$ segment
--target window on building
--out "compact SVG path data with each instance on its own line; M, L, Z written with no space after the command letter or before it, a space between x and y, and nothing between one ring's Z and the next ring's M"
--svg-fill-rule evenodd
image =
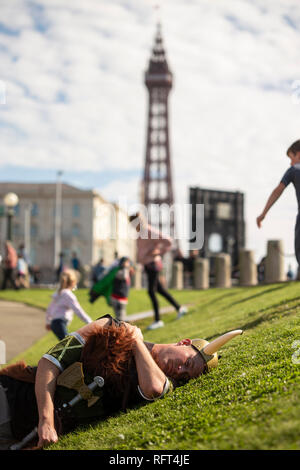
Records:
M80 235L80 227L77 225L73 225L72 228L72 236L75 237L79 237Z
M20 206L18 203L14 208L14 214L15 216L19 216L20 214Z
M16 237L20 237L21 235L21 227L19 223L14 223L12 227L13 232L13 236Z
M30 233L32 238L36 238L38 234L38 226L34 224L31 225Z
M208 247L210 251L210 252L215 253L221 252L222 250L223 244L221 235L217 233L212 233L209 238L208 243Z
M78 204L74 204L72 207L72 216L75 217L80 217L80 205Z
M218 203L217 204L217 209L216 214L217 218L225 220L228 220L232 218L232 207L230 203L220 202Z
M38 204L36 203L32 203L31 206L31 216L38 216L39 211L38 208Z

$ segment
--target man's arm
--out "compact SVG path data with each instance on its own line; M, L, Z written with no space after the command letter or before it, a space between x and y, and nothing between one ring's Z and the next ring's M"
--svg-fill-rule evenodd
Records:
M88 324L77 330L77 334L78 332L83 338L85 340L91 335L89 334L95 333L95 327L100 328L101 328L109 326L110 320L109 318L101 318Z
M134 353L135 360L138 376L138 380L140 389L145 398L151 400L157 398L162 395L167 378L160 368L158 366L152 357L150 353L144 343L142 338L136 338Z
M269 210L278 199L281 195L285 188L285 184L281 182L272 192L268 199L264 209L262 213L258 216L256 220L258 228L260 228L262 220L264 219Z
M61 371L58 366L46 358L43 357L39 362L36 376L35 387L35 391L37 402L39 417L38 432L39 438L38 447L43 447L55 442L58 440L57 434L54 425L54 396L56 389L56 380ZM103 318L89 324L78 330L83 339L86 339L92 331L94 332L95 325L101 327L107 326L109 323L109 318Z
M53 401L56 388L56 380L61 371L53 363L43 357L39 362L38 365L35 384L35 391L39 415L38 433L39 437L38 447L43 447L52 443L57 442L58 438L54 425L54 406Z
M129 334L132 334L135 341L134 351L134 355L138 376L139 386L143 394L147 399L151 400L158 397L163 393L165 384L167 379L165 375L155 362L143 341L143 336L139 328L128 323L123 323L125 324ZM91 330L95 328L95 324L101 328L109 325L110 319L104 318L96 321L83 327L77 331L85 340L89 335Z

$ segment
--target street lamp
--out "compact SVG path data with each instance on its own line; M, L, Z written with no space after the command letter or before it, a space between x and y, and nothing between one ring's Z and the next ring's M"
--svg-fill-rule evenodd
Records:
M62 183L61 179L63 172L61 171L57 171L56 189L55 202L55 216L54 239L54 266L56 269L59 265L59 255L61 251L61 237L62 215Z
M12 239L12 219L14 215L14 207L18 204L19 200L18 196L14 193L7 193L4 197L4 205L6 206L7 210L7 240L11 241Z

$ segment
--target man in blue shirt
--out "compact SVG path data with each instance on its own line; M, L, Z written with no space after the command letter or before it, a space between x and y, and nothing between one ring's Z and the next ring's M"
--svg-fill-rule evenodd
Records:
M281 195L286 187L292 182L295 188L298 205L298 212L296 221L295 232L295 253L298 264L300 267L300 139L291 145L287 151L287 155L290 159L291 163L291 167L286 171L281 180L279 184L272 192L268 199L264 209L262 213L257 217L256 221L259 228L261 227L261 223L264 219L267 213L272 206L278 199Z

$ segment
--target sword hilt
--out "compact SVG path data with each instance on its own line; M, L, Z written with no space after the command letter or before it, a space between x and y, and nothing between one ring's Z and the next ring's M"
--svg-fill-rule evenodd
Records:
M104 379L100 376L95 376L93 380L88 386L88 388L92 391L96 389L97 387L102 388L104 385ZM62 407L64 409L71 408L81 400L83 399L83 398L79 392L72 400L68 403L63 404Z
M19 442L10 446L10 450L19 450L21 449L34 438L39 435L38 434L38 430L36 426L34 429ZM96 389L97 387L102 388L104 385L104 379L100 376L95 376L92 383L88 385L88 388L92 391ZM71 408L83 398L80 394L78 394L68 403L63 404L63 409Z

